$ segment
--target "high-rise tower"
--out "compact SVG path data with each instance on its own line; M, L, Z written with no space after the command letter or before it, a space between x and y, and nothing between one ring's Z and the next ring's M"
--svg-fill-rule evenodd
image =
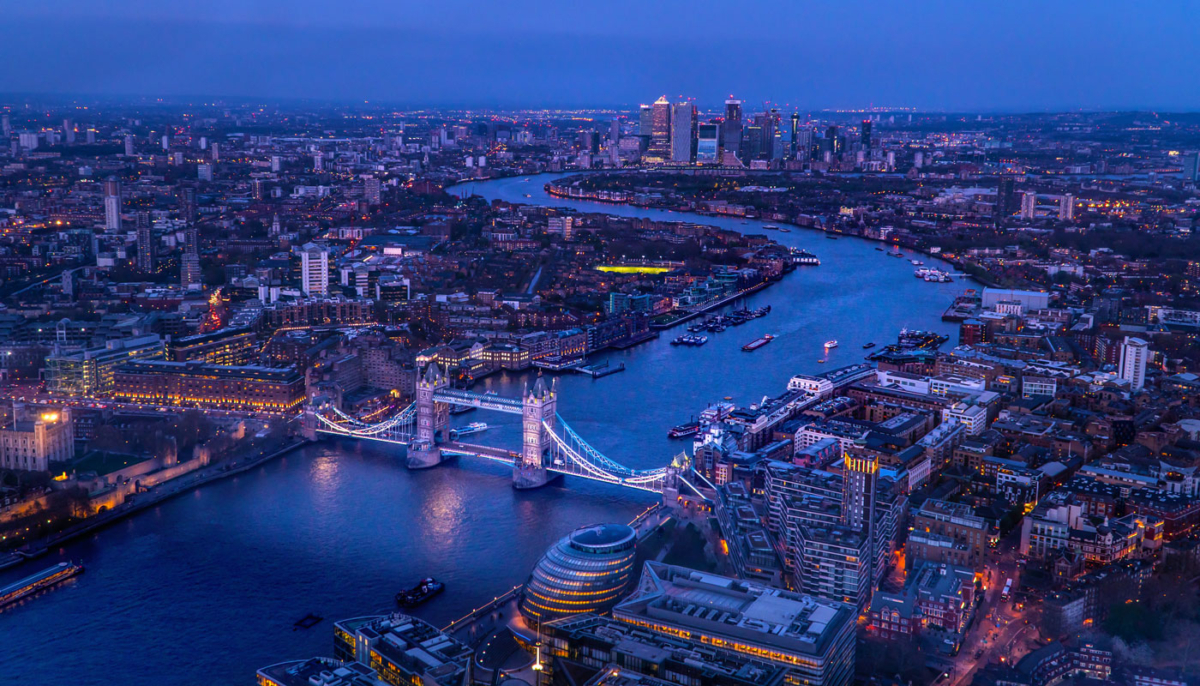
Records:
M105 193L104 201L105 211L105 229L109 231L121 231L121 211L120 182L114 177L110 177L105 183L104 187Z
M646 161L662 163L668 161L671 156L671 105L665 96L661 96L652 106L651 121L651 132Z

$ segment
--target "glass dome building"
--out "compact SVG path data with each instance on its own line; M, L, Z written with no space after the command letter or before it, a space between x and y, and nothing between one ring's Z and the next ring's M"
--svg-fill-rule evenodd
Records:
M627 594L635 577L637 536L633 528L620 524L601 524L577 529L553 545L537 563L523 590L519 608L526 621L533 625L571 615L585 613L606 613Z

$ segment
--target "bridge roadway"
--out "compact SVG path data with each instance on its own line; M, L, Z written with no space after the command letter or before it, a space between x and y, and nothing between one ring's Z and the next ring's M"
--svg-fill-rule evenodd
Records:
M510 467L515 466L520 457L520 453L505 449L482 445L465 443L456 441L451 441L440 444L443 453L455 455L468 455L480 457L505 464Z

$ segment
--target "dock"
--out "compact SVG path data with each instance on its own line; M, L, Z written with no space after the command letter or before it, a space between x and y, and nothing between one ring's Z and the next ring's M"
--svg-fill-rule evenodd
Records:
M532 366L549 371L559 372L572 370L582 365L586 362L586 357L563 358L546 358L533 361Z
M601 363L577 367L574 371L590 376L594 379L625 371L625 365L623 361L616 367L611 366L609 360Z

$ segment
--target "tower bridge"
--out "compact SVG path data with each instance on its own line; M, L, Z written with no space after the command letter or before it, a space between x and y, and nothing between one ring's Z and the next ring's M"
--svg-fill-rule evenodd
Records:
M511 466L514 487L520 489L537 488L564 474L654 493L689 489L704 497L689 479L702 477L692 471L686 456L658 469L642 470L627 467L603 455L572 429L557 412L558 392L556 383L547 384L542 377L518 399L451 388L449 378L436 363L428 366L417 384L415 401L388 419L371 423L347 414L328 402L313 401L305 409L305 426L311 435L324 434L389 443L406 448L406 465L413 469L431 468L452 456L485 459ZM522 416L522 444L518 451L449 440L449 418L451 406L470 407Z

